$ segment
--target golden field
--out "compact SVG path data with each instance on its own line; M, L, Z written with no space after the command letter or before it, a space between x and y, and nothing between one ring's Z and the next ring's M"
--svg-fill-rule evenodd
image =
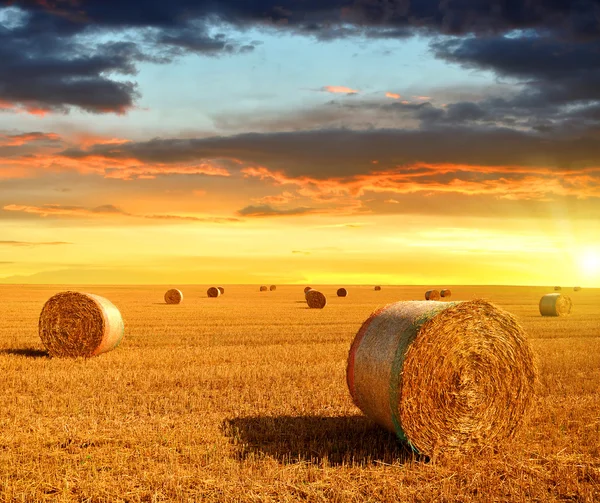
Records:
M329 299L324 310L307 309L302 285L280 286L273 292L259 292L259 286L224 285L225 295L207 299L205 286L174 286L184 291L181 305L165 305L163 295L169 286L129 287L0 286L0 387L2 410L0 417L0 500L5 501L197 501L470 502L539 501L600 502L600 290L563 288L574 304L571 316L564 318L540 317L538 300L553 287L463 287L450 285L453 300L488 299L517 316L527 332L538 361L540 376L538 394L527 422L515 439L495 453L429 460L413 457L393 436L368 421L352 403L345 382L346 357L351 341L361 324L376 307L398 300L421 300L427 287L387 287L378 292L367 286L350 287L347 299L334 296L338 286L318 287ZM118 349L88 360L51 359L44 351L37 332L38 317L45 301L53 294L67 289L93 293L109 298L120 310L126 326L124 340Z

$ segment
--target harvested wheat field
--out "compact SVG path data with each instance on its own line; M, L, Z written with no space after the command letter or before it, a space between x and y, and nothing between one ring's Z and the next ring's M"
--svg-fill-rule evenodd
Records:
M228 293L216 303L206 296L208 285L185 286L186 301L175 310L161 301L165 287L85 287L84 291L110 299L122 315L126 334L118 348L94 358L65 359L48 357L38 333L38 318L46 300L59 291L83 289L75 286L0 286L0 388L2 408L0 415L0 501L29 501L158 502L167 501L452 502L596 502L600 496L600 289L586 288L578 292L569 317L540 317L539 299L553 287L452 287L454 301L484 298L514 315L523 328L533 351L539 373L536 394L524 425L495 452L461 454L438 452L431 459L416 454L355 407L346 384L346 366L350 345L360 327L375 309L401 300L422 300L425 287L387 287L376 293L372 286L352 286L352 296L337 298L337 286L314 285L328 297L327 309L311 309L298 293L301 285L278 285L276 296L256 295L258 285L224 285Z

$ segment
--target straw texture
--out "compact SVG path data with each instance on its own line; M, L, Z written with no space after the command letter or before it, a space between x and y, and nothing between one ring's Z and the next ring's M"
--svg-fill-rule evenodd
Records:
M276 291L277 287L276 285L271 285L269 288L270 291Z
M178 304L182 302L183 298L183 294L180 290L176 289L170 289L165 293L164 298L165 302L168 304Z
M315 308L320 309L324 308L327 303L326 298L324 294L315 290L311 290L306 293L306 299L307 303L310 308Z
M437 290L427 290L425 294L425 299L428 300L439 300L440 298L440 292Z
M447 289L443 289L440 291L440 295L442 298L446 298L451 297L451 290Z
M304 288L304 293L306 294L309 290L313 289L309 286L308 286Z
M56 294L47 301L43 307L40 315L38 327L41 340L51 356L56 357L92 357L114 349L120 344L124 334L124 324L119 310L108 300L102 297L91 294L68 291Z
M539 305L540 314L543 316L565 316L569 315L572 307L572 302L569 297L558 293L545 294L540 300Z
M381 291L381 286L375 286L374 289L376 291Z
M347 289L345 288L339 288L337 291L337 296L340 297L347 297L348 293Z
M366 415L410 444L414 450L429 455L445 451L469 452L487 446L497 446L514 434L532 403L536 378L536 369L532 352L518 323L509 313L483 300L464 302L407 301L394 303L377 310L363 323L352 344L348 357L347 382L353 401Z
M268 287L264 285L259 287L261 288L259 289L261 292L266 291L268 291Z
M210 298L215 298L220 296L221 294L220 290L218 288L214 287L210 287L207 291L207 296Z
M216 288L219 290L221 296L222 295L224 294L224 288L220 286Z

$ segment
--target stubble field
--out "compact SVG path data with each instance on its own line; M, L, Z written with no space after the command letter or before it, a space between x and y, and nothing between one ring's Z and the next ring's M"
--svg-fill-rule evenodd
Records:
M348 287L348 298L335 297L336 286L319 287L329 298L324 310L307 309L302 286L279 286L275 292L258 292L258 286L225 286L225 295L215 299L206 298L206 286L181 286L185 298L181 305L165 305L163 295L168 287L98 287L0 286L0 497L2 501L260 501L409 502L600 501L600 290L562 291L573 299L574 309L568 318L544 318L539 315L538 300L552 288L526 287L452 287L452 301L485 298L515 314L526 330L541 370L538 394L527 422L515 439L495 453L469 457L416 458L389 434L367 420L352 403L345 382L346 357L351 341L363 321L376 308L392 301L422 299L426 287L385 287L378 293L370 287ZM39 314L49 296L67 289L95 293L110 299L120 310L126 326L123 342L116 350L88 360L49 359L36 332Z

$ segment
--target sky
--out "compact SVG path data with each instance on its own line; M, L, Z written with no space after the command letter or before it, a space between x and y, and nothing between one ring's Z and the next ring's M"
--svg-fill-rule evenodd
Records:
M103 284L393 284L426 285L490 284L600 287L600 1L379 0L176 0L164 1L50 0L0 0L0 283Z

